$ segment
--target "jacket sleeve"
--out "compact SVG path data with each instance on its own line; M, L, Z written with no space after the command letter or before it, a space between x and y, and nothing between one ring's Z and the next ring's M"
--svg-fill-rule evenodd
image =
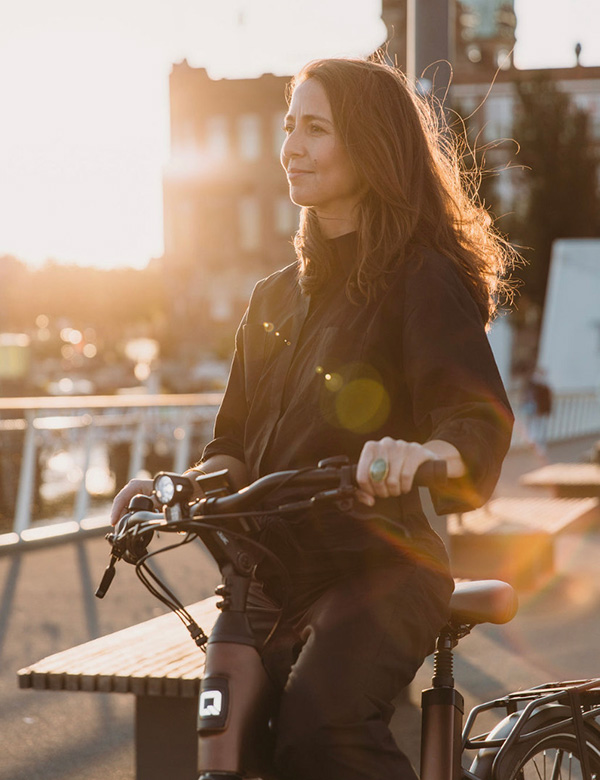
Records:
M406 277L402 349L405 374L412 405L413 422L421 442L438 438L453 444L459 451L467 468L466 477L449 481L444 491L432 491L433 504L438 514L468 510L481 505L491 496L499 476L502 462L510 444L513 415L488 340L478 307L451 262L443 256L430 253Z
M215 455L228 455L240 461L245 463L244 446L244 436L246 420L248 409L245 386L243 334L248 312L246 312L237 331L235 341L235 349L225 392L215 420L214 439L205 446L202 456L202 462Z

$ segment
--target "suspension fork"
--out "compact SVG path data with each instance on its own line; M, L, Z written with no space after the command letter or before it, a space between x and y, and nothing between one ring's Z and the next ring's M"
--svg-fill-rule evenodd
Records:
M437 639L434 657L434 673L432 679L432 687L422 692L421 774L421 780L461 780L462 725L464 708L463 696L454 688L453 667L453 650L458 641L457 632L450 626L446 626Z

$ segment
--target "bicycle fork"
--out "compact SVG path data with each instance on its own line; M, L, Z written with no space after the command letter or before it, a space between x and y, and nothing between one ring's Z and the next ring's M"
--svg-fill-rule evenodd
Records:
M434 672L432 680L432 687L422 692L421 774L421 780L461 780L462 725L464 708L463 696L454 688L453 667L453 650L458 642L457 632L448 625L438 636L434 658Z

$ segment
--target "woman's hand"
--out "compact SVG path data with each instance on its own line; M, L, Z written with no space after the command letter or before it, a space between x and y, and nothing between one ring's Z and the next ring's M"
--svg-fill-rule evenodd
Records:
M111 525L115 526L126 510L132 497L138 494L143 494L148 496L152 496L153 486L153 479L133 479L124 486L114 498L111 510Z
M420 465L429 460L447 459L445 449L451 448L448 454L453 456L455 452L463 469L452 469L457 472L448 476L461 476L458 472L465 469L457 450L447 442L432 441L425 445L385 437L378 441L367 441L363 447L357 466L357 480L359 487L356 496L357 500L371 507L377 498L385 498L408 493L412 489L415 473Z
M228 469L230 480L236 490L248 484L249 480L246 467L244 463L228 455L216 455L199 464L200 465L184 472L184 476L188 476L192 480L195 487L195 498L200 498L204 495L193 478L198 475L197 469L202 473L208 473L224 469ZM132 497L140 493L145 495L152 496L153 486L153 479L133 479L126 484L115 497L113 503L111 511L111 523L114 527L125 512ZM160 511L160 506L155 502L156 509Z

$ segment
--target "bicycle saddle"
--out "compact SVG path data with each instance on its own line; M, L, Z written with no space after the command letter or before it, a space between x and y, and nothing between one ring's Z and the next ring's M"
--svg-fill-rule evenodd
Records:
M450 601L452 623L475 625L488 622L488 623L501 624L509 622L516 614L518 607L518 601L517 594L511 586L503 581L493 580L485 580L481 581L464 581L455 583L455 589Z

